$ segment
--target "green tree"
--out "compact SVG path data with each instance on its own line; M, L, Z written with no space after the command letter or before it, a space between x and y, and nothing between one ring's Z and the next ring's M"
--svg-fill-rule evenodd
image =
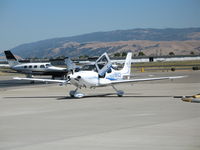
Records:
M146 55L142 52L140 52L139 51L138 56L144 56Z
M88 58L90 56L86 55L83 55L78 57L81 59Z
M192 51L189 53L192 55L194 55L194 52Z
M127 52L122 52L122 57L125 57L127 54Z
M122 55L120 53L116 53L115 52L114 57L120 57Z
M169 52L169 53L170 56L174 56L175 55L174 52Z

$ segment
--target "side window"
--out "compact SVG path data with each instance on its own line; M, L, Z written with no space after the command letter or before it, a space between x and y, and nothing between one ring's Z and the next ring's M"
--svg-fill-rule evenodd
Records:
M32 66L29 66L29 68L32 68Z
M34 65L34 68L37 68L37 65Z
M53 65L49 64L46 64L46 68L51 67Z
M108 73L112 73L112 69L111 68L106 72Z
M44 65L40 65L40 68L45 68L45 66Z
M24 68L27 68L27 66L24 66Z

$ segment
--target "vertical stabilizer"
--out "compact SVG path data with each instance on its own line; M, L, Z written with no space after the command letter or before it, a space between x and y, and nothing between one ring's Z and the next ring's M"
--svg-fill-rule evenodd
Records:
M15 66L19 64L20 64L13 54L12 55L11 51L7 50L8 51L4 51L6 58L10 66L11 67Z
M131 70L131 66L132 54L133 53L129 52L126 57L123 69L122 68L121 73L124 75L122 76L126 76L130 77Z

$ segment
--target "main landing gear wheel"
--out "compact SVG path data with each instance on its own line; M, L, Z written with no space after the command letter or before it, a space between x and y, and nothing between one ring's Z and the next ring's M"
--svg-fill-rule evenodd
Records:
M76 98L80 98L84 97L84 94L80 93L75 90L76 91L70 91L69 94L70 96Z
M119 90L118 92L117 90L117 95L118 97L122 97L124 95L124 91Z
M113 89L115 90L118 97L122 97L124 95L124 91L120 90L117 90L112 84Z

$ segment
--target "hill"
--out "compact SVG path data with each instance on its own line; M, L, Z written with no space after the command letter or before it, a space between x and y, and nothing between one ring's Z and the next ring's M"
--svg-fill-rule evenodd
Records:
M199 54L200 50L200 28L193 28L175 29L170 28L166 29L142 29L120 30L104 32L98 32L81 35L77 36L58 38L49 39L32 43L24 44L18 46L12 49L13 52L18 55L25 58L30 57L54 57L63 55L71 57L75 57L83 55L87 55L91 56L98 55L106 51L109 53L114 53L122 51L133 51L137 55L138 51L143 51L147 55L154 55L160 53L163 55L167 55L171 51L177 54L189 54L192 50L195 54Z

